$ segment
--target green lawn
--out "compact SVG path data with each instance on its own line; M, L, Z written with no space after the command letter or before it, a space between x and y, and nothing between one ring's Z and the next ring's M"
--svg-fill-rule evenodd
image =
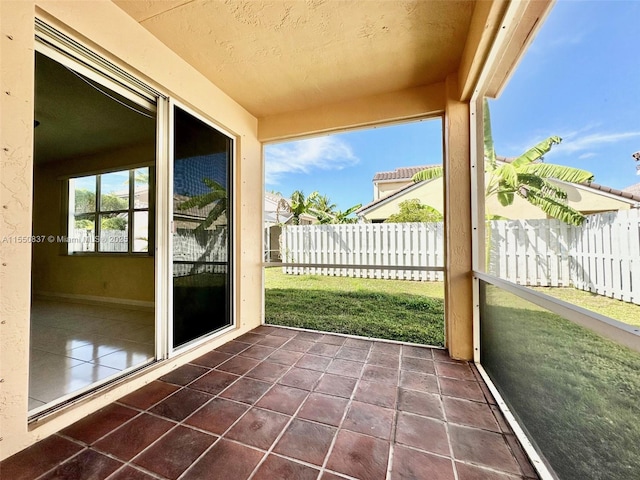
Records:
M572 288L560 288L536 287L532 289L540 292L579 306L631 325L640 326L640 306L588 292Z
M305 328L340 333L441 346L444 342L444 290L442 282L422 282L305 275L300 276L283 274L281 268L270 268L265 270L265 321L271 324Z
M594 334L590 331L490 285L486 292L486 305L483 312L482 343L482 362L512 410L535 440L562 480L634 480L640 478L640 421L640 354Z

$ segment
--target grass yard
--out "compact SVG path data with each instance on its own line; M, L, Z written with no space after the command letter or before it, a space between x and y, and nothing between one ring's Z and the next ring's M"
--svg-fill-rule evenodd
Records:
M634 326L640 326L640 305L629 303L573 288L560 288L536 287L532 289L538 291L595 312Z
M305 275L300 276L283 274L281 268L267 268L265 272L265 322L272 324L363 336L440 346L444 345L444 287L442 282L422 282Z
M493 286L486 286L482 333L482 363L513 411L534 439L562 480L634 480L640 478L640 422L640 354L601 337L577 325Z

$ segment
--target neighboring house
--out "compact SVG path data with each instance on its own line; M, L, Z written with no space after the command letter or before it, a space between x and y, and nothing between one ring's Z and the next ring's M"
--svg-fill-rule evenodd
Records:
M622 192L626 194L630 194L635 196L640 197L640 182L636 184L632 185L623 189Z
M390 172L382 172L376 173L373 180L374 186L374 201L362 207L356 212L361 221L381 223L391 215L399 212L399 203L411 199L418 199L422 204L432 206L443 214L443 203L444 195L442 178L416 183L411 179L415 173L429 166L415 166L413 167L402 167ZM588 184L576 184L555 180L550 181L563 188L567 193L569 205L584 214L590 214L634 208L640 207L640 183L622 191L594 183ZM501 216L510 219L537 219L546 218L546 214L525 200L516 196L513 204L507 207L501 206L494 195L486 199L486 210L488 214ZM485 184L489 179L489 174L485 175Z
M276 225L289 224L293 224L293 216L289 210L290 199L286 199L280 195L267 192L265 192L264 199L264 221L266 227ZM315 216L307 214L301 214L299 224L302 225L307 225L317 223L317 219Z

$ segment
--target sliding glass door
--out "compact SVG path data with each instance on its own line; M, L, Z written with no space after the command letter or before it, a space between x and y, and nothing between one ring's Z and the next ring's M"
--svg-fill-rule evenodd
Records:
M173 221L172 230L173 248L173 348L179 347L232 324L231 309L231 236L232 228L231 189L232 139L202 120L174 105L173 110L174 127L173 148Z

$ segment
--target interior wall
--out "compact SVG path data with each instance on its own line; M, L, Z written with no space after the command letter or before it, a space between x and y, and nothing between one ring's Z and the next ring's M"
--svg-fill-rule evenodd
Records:
M119 65L166 94L192 107L233 134L237 139L235 182L236 235L235 240L236 269L234 273L236 328L173 358L156 364L77 403L33 424L28 424L29 339L32 247L30 243L14 243L3 245L0 272L0 377L4 380L0 389L0 420L2 432L0 436L0 460L44 438L193 359L259 325L261 321L262 299L262 151L257 135L257 120L110 1L75 2L51 0L0 1L0 39L2 50L0 57L2 92L0 99L1 129L0 198L2 205L1 236L30 236L32 232L34 56L34 15Z
M65 243L45 241L33 244L32 285L35 294L64 294L105 297L115 299L154 302L154 256L100 255L67 255ZM107 169L127 168L133 165L150 162L155 164L155 144L124 148L99 154L38 165L34 169L33 232L35 236L63 236L66 232L66 214L63 195L66 178Z

